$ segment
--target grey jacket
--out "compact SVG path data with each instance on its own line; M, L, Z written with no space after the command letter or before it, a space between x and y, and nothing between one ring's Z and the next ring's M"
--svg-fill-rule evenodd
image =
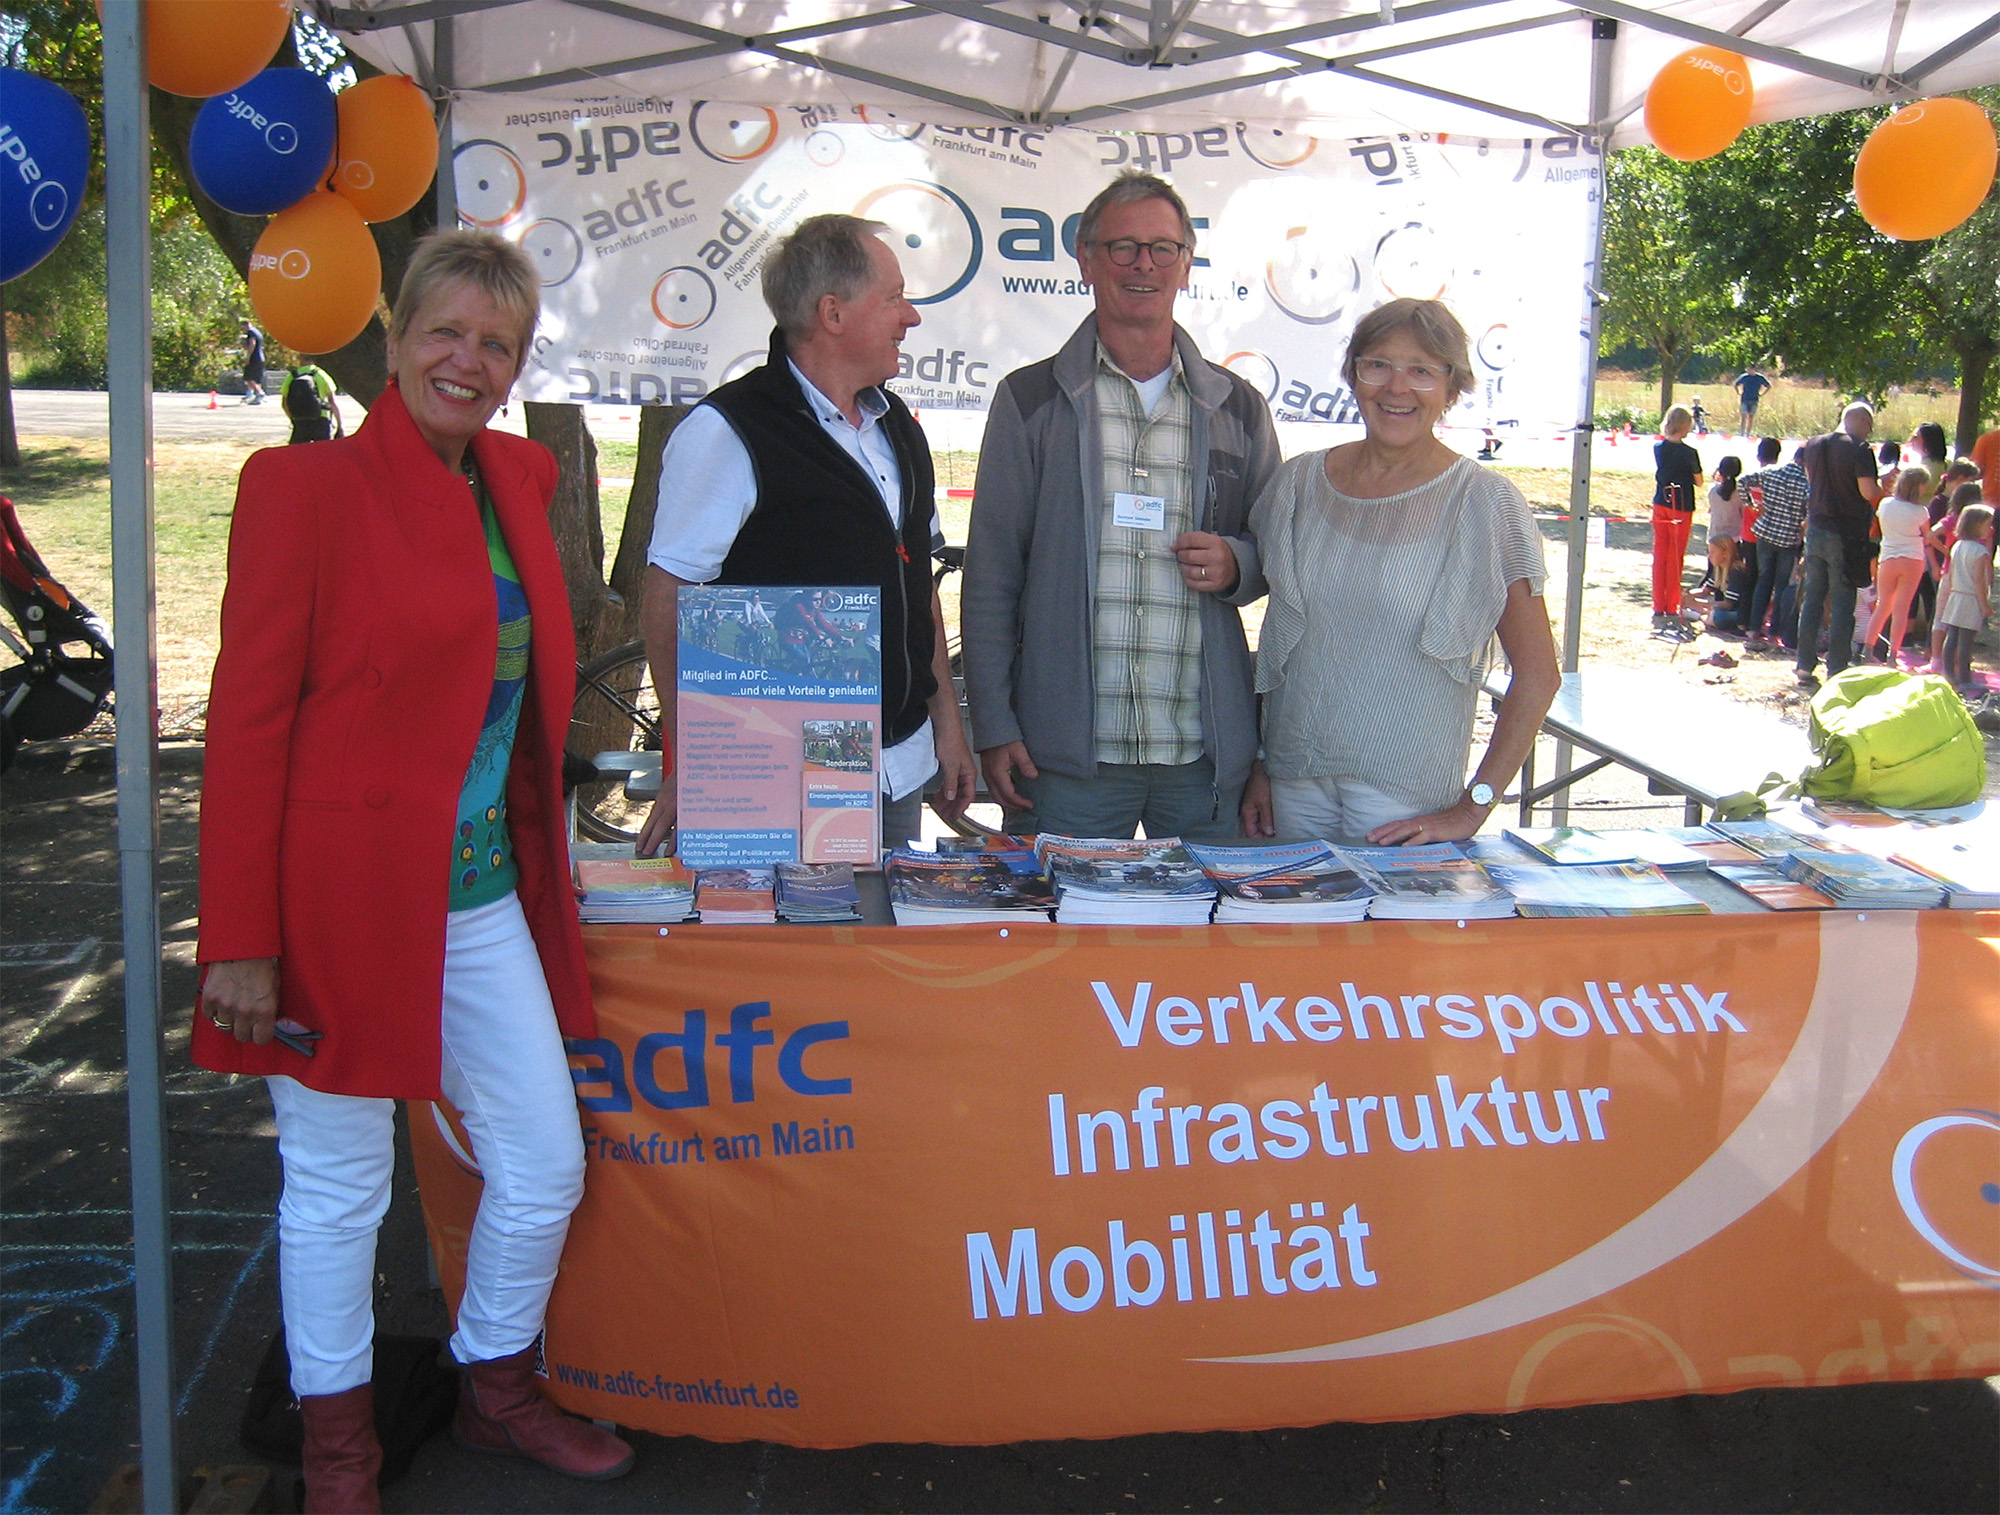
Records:
M976 749L983 750L1020 740L1039 769L1079 779L1095 776L1094 591L1102 485L1094 386L1097 323L1089 316L1055 357L1012 372L995 391L980 454L961 600L965 678ZM1246 382L1202 357L1190 335L1176 326L1175 341L1194 406L1190 459L1196 527L1229 538L1240 575L1230 596L1201 595L1203 743L1224 793L1244 782L1258 746L1251 664L1238 607L1266 591L1256 544L1247 534L1248 511L1281 462L1266 402Z

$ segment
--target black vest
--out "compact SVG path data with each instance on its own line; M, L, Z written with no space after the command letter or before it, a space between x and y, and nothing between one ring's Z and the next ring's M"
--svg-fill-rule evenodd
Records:
M900 533L892 526L873 478L821 427L789 366L783 332L774 330L767 364L715 390L703 400L725 417L751 458L757 485L757 502L723 562L716 582L744 586L878 586L881 593L883 746L891 746L915 734L928 716L927 703L938 690L932 665L936 633L931 614L931 522L935 507L934 470L926 441L904 403L884 389L888 410L879 423L891 443L901 476Z

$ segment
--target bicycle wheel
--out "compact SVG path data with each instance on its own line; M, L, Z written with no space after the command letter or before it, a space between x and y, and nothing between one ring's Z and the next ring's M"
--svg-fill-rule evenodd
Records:
M661 748L660 709L649 674L643 642L634 641L610 650L580 669L566 750L588 761L603 752L659 752ZM628 797L623 774L579 784L576 793L577 832L582 838L598 841L635 841L650 811L651 801Z

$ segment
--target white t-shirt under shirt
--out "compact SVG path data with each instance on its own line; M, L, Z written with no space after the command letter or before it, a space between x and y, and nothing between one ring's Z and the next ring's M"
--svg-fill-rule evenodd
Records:
M1888 497L1879 502L1877 515L1882 531L1880 557L1885 560L1903 558L1922 560L1925 555L1923 541L1924 529L1929 521L1928 507L1924 504Z
M664 452L648 562L689 583L712 583L757 502L756 477L750 454L725 417L712 406L698 406L673 430ZM793 363L788 364L822 427L867 473L875 483L891 522L899 526L901 478L893 447L880 423L888 408L878 391L864 391L860 397L861 423L857 428ZM893 799L902 798L927 782L937 769L932 727L928 719L916 733L884 751L881 768L883 789ZM941 522L933 505L931 528L933 546L943 545Z

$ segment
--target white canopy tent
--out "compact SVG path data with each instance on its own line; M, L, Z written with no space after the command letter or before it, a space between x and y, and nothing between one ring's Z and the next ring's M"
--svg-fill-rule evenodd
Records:
M346 5L317 0L316 13L373 64L410 73L441 93L466 89L564 95L617 92L775 104L833 97L893 108L939 107L1011 123L1165 130L1226 115L1337 137L1390 129L1479 134L1610 129L1612 146L1644 140L1634 115L1655 72L1676 53L1697 42L1729 45L1750 59L1759 120L1783 119L1987 83L2000 65L2000 17L1986 0L1688 0L1652 5L1607 0L1572 7L1543 0L1381 0L1376 7L1318 0L1287 4L1184 0L714 0L689 4L626 0L382 0ZM1589 22L1600 18L1628 23L1611 52L1608 112L1592 109Z
M1801 116L2000 83L2000 14L1990 0L1604 0L1565 6L1550 0L1306 0L1293 4L1200 0L369 0L299 0L371 64L415 75L447 112L455 91L706 99L763 105L830 100L933 119L944 113L1014 124L1157 132L1238 119L1320 138L1403 131L1479 136L1576 135L1597 150L1646 140L1639 112L1649 80L1679 50L1705 42L1728 46L1750 59L1757 121ZM155 723L131 718L155 707L148 113L144 79L143 7L104 6L112 472L119 813L144 1508L170 1512L177 1496L172 1403L172 1279L161 1074ZM1577 292L1582 373L1574 438L1566 668L1576 665L1598 300L1587 276ZM451 175L440 175L441 209L450 213Z

